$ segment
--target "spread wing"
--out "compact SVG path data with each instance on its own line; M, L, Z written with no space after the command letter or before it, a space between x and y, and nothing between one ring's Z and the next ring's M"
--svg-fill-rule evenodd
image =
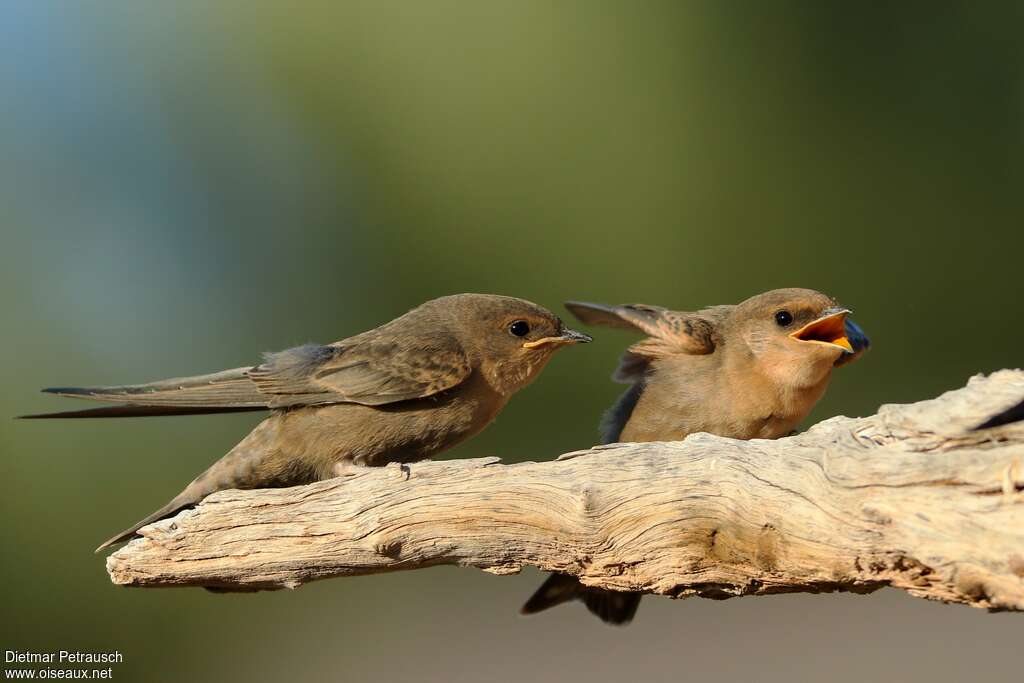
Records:
M733 306L716 306L696 312L673 311L662 307L639 304L630 304L614 306L571 301L564 304L582 323L593 325L600 325L633 330L646 334L647 338L629 347L613 377L619 381L634 382L642 377L652 359L673 354L702 355L712 353L720 341L719 331L721 325Z
M210 413L270 409L334 403L355 403L374 406L430 396L458 385L468 377L473 368L460 345L447 338L421 339L380 334L376 331L329 345L306 345L267 355L261 365L204 375L166 380L144 384L106 387L72 387L45 389L47 393L119 404L115 407L25 417L99 417Z

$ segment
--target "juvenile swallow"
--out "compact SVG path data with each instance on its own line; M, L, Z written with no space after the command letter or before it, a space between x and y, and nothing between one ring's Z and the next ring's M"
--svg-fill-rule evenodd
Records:
M570 301L565 305L583 323L636 330L648 336L627 349L612 379L631 385L606 414L601 426L602 443L679 440L700 431L738 439L773 439L789 435L821 398L829 382L833 368L854 361L870 347L869 339L849 317L850 311L837 305L833 299L817 291L791 288L768 291L736 305L715 306L695 312L683 312L647 305L610 306ZM574 599L582 600L590 611L607 623L626 624L634 617L642 594L588 588L569 575L552 574L520 610L528 615Z
M126 386L44 389L48 393L120 404L91 410L25 416L30 418L174 415L263 410L272 413L243 440L160 509L103 543L96 551L131 538L142 526L169 516L219 490L294 486L340 475L353 466L381 466L392 462L407 463L429 458L480 432L497 416L512 395L534 380L557 349L592 338L565 327L559 318L541 306L519 299L497 295L461 294L432 300L377 328L327 345L310 344L266 355L262 363L211 374Z

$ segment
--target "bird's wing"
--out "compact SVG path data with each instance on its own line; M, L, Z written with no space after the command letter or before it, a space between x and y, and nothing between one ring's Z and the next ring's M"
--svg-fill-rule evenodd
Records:
M717 325L731 307L720 306L693 312L674 311L661 307L642 304L629 304L614 306L582 302L566 302L566 306L582 323L637 330L678 352L694 354L706 354L713 351L717 342Z
M258 410L347 402L369 405L379 405L432 395L461 383L471 372L471 366L460 346L445 339L422 340L378 335L361 335L333 345L310 344L267 355L263 363L255 367L243 367L211 374L165 380L144 384L101 387L66 387L43 389L47 393L119 404L117 407L23 416L27 418L76 417L119 417L196 414Z
M459 344L444 338L420 339L371 333L326 346L310 345L268 355L264 363L249 371L248 375L262 393L269 397L269 407L348 402L374 406L430 396L460 384L472 373L471 363Z
M173 408L213 408L258 409L266 407L267 401L246 374L250 368L243 367L211 374L162 380L145 384L95 387L57 387L44 389L43 392L69 397L140 406L155 406Z
M614 376L617 381L632 382L643 376L651 359L672 354L704 355L713 352L719 341L719 330L721 323L731 310L732 306L717 306L694 312L674 311L661 307L642 304L631 304L612 306L590 303L569 301L565 305L582 323L635 330L646 334L647 338L633 345L626 351Z

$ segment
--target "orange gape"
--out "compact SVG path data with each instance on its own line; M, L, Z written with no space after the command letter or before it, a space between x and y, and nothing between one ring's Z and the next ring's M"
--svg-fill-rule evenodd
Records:
M822 293L806 289L780 289L757 295L737 305L714 306L695 312L683 312L645 305L607 306L573 301L566 306L585 324L628 328L648 336L627 349L613 378L631 385L604 417L602 428L603 442L678 440L698 431L739 439L777 438L791 434L824 393L834 368L858 358L871 344L859 327L848 318L850 312ZM572 576L552 574L521 610L530 614L576 598L606 623L626 624L634 617L642 595L584 587Z

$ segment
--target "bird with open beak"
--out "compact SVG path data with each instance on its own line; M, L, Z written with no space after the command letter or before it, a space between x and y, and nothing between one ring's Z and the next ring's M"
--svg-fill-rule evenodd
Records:
M96 551L131 538L142 526L169 516L218 490L295 486L344 474L351 466L381 466L392 462L407 463L429 458L480 432L497 416L512 395L534 380L558 348L591 340L590 336L566 328L560 319L545 308L524 300L497 295L461 294L434 299L373 330L326 345L311 344L267 355L261 364L210 374L129 386L45 389L48 393L120 404L109 407L25 417L114 417L197 414L259 410L272 412L252 432L163 507L102 544Z
M869 348L869 339L849 317L850 312L822 293L807 289L790 288L765 292L736 305L715 306L695 312L681 312L648 305L609 306L569 301L566 306L584 323L636 330L648 337L628 348L612 378L631 385L605 416L602 426L602 443L679 440L698 431L738 439L773 439L789 435L822 397L835 367L852 362ZM568 575L552 574L521 610L531 614L574 599L582 600L590 611L607 623L626 624L634 617L642 594L589 588Z

